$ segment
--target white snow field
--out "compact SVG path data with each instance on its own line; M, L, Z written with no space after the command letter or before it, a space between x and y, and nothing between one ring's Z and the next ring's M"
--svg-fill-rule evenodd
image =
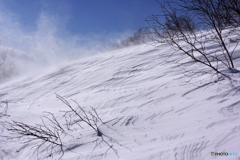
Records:
M64 66L32 77L0 85L0 108L2 113L8 101L7 116L0 117L0 160L9 160L60 159L66 160L91 159L97 160L106 159L113 160L117 159L122 160L202 160L221 159L240 160L240 73L227 73L232 79L224 77L217 81L217 75L203 75L192 79L184 74L185 70L176 63L165 62L167 56L172 52L168 46L152 46L144 44L107 52L79 60ZM98 136L96 132L87 125L75 126L73 130L61 135L62 147L57 146L49 147L48 143L39 147L40 141L38 140L28 142L31 135L20 138L3 127L9 122L16 121L31 125L42 124L41 118L48 112L53 113L61 125L66 128L62 112L70 109L57 98L56 93L66 99L75 109L77 106L73 99L85 110L89 110L93 106L104 123L99 123L99 129L104 136ZM186 68L198 73L198 70L211 70L200 65L192 65ZM236 69L240 70L240 48L236 48ZM229 156L211 156L211 152L228 152Z

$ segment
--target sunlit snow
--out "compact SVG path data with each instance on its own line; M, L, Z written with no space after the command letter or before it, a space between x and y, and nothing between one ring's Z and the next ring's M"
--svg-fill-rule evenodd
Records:
M224 156L212 157L210 152L236 152L240 154L240 73L225 73L230 75L231 79L225 78L217 79L217 75L204 75L194 78L184 75L185 71L176 63L166 62L167 57L172 51L168 46L154 46L144 44L111 51L75 61L59 68L15 82L7 83L0 85L0 109L4 110L7 100L9 117L0 118L1 125L6 121L18 121L33 125L41 123L41 116L45 115L44 111L52 112L63 125L64 121L61 111L69 109L56 97L57 93L76 107L74 100L87 110L91 107L95 108L104 123L99 128L105 136L105 140L113 147L109 148L105 143L96 144L102 140L92 129L87 126L79 128L62 137L63 145L63 152L56 145L52 155L50 148L42 148L36 153L37 140L26 144L27 138L15 139L17 135L11 134L1 126L0 133L0 159L6 160L11 159L27 160L40 159L62 159L66 160L89 159L107 159L112 160L116 159L127 160L174 160L232 159L239 159L240 155L235 156ZM189 66L193 71L208 70L200 65ZM236 68L240 69L240 60L236 59ZM240 47L235 54L239 54Z

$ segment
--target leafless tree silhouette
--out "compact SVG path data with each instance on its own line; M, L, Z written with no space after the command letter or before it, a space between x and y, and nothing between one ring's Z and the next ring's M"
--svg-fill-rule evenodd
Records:
M230 8L228 2L223 0L180 0L180 2L172 2L162 3L157 1L161 8L161 15L153 15L145 19L149 25L148 29L152 35L152 39L155 44L166 44L172 46L175 52L173 54L180 53L183 55L178 59L174 61L180 63L187 58L193 59L188 63L199 63L210 68L216 72L222 74L221 68L218 66L223 65L231 71L237 71L234 67L234 60L233 56L236 48L239 44L239 40L233 43L229 43L230 37L235 35L237 28L236 15L234 20L234 13L237 12ZM209 44L215 48L212 49L208 48ZM172 54L168 55L171 57Z

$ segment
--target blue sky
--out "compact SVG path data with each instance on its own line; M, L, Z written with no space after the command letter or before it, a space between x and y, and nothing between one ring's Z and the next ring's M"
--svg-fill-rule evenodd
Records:
M57 63L61 60L69 59L78 56L94 54L98 53L100 48L110 43L114 43L129 36L140 28L146 25L144 18L153 14L158 14L159 6L155 0L0 0L0 47L6 47L18 54L23 53L45 63Z
M54 21L57 21L58 25L58 29L67 32L71 34L79 34L83 35L90 34L119 33L129 31L133 31L145 25L144 18L152 14L157 14L159 7L155 0L1 0L3 8L9 11L14 14L18 21L21 25L22 29L27 30L35 30L37 27L37 22L39 18L42 13L50 17L54 17Z

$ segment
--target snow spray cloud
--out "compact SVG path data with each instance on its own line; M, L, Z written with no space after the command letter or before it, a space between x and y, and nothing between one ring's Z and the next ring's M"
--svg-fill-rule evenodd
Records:
M99 49L103 44L104 41L106 45L106 42L110 43L118 40L129 35L130 31L123 34L113 33L108 34L104 33L104 35L98 34L90 34L86 36L77 35L73 35L63 29L67 20L63 20L63 18L50 15L46 12L41 12L37 20L35 29L31 29L29 30L23 27L23 25L18 21L18 17L13 13L3 9L5 8L0 8L0 39L1 43L0 48L0 63L1 61L1 55L7 53L7 56L5 60L4 64L0 69L0 82L6 77L10 77L13 75L19 74L21 75L30 73L44 67L49 66L59 65L59 63L63 63L70 60L93 54L96 54Z

